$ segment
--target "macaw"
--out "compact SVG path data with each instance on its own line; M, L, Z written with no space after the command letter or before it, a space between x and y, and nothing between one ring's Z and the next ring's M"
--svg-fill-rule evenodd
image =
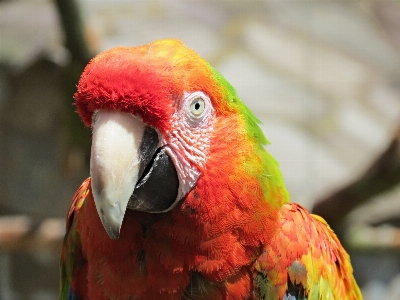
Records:
M85 180L74 196L67 216L67 229L62 250L60 299L262 299L267 300L334 299L338 300L363 299L353 276L349 257L332 231L323 219L310 213L298 204L291 203L276 161L263 147L267 142L255 117L238 97L234 89L223 76L196 53L178 40L163 39L138 47L116 47L97 55L86 67L80 79L74 96L77 110L85 125L92 127L92 140L89 178Z

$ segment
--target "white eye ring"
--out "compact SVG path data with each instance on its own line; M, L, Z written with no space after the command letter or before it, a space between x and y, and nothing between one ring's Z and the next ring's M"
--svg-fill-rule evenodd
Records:
M184 93L182 106L183 112L185 116L184 119L186 123L190 126L201 126L206 123L207 123L210 118L213 114L214 110L210 98L206 94L200 91L197 91L189 93L187 92Z
M197 97L191 101L190 107L190 111L195 117L199 117L203 112L205 108L205 102L201 97Z

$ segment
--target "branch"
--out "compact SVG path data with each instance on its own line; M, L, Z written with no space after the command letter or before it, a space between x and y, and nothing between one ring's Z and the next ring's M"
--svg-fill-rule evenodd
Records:
M59 14L62 27L64 31L65 39L65 45L71 55L71 60L64 70L64 83L65 101L68 113L66 121L68 130L66 152L63 165L64 173L70 176L75 176L80 172L88 167L90 148L90 130L84 127L79 117L72 108L72 97L76 90L76 85L84 68L90 60L95 54L93 42L96 40L93 32L89 35L77 0L53 0L56 6Z
M400 126L393 139L383 153L379 155L365 173L361 175L358 179L325 198L317 202L313 208L312 212L321 216L336 230L340 227L340 224L344 218L351 210L367 201L367 200L396 186L400 181Z
M83 21L80 9L78 4L76 0L54 0L55 3L58 10L62 25L65 35L65 43L66 47L71 54L73 62L74 60L84 65L86 65L93 56L90 46L87 40L84 21Z
M0 217L0 251L7 252L24 252L51 251L55 253L59 253L61 248L62 243L65 232L65 221L61 219L51 218L38 222L25 215L15 215L13 216L6 216Z
M349 231L346 235L346 241L351 248L356 250L367 251L400 251L400 228L393 226L388 225L384 225L376 227L371 226L365 225L359 225L352 228Z

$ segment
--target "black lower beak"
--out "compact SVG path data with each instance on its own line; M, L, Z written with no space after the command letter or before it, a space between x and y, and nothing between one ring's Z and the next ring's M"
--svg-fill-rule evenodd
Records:
M154 129L148 127L145 131L140 149L141 154L140 173L140 178L128 202L128 208L134 210L156 213L163 212L169 209L177 200L179 185L179 179L174 165L172 160L167 153L164 147L158 148L158 136Z

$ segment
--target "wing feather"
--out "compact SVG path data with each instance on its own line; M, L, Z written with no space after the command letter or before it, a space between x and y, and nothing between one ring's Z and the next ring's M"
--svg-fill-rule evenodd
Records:
M66 226L66 232L62 248L60 265L61 269L60 288L60 292L59 299L64 300L75 300L79 298L72 293L72 277L74 277L74 281L85 280L86 265L86 261L82 255L79 235L75 227L77 217L90 191L90 178L87 178L82 184L75 194L73 198L68 212Z
M263 248L263 252L256 262L255 267L257 273L255 280L256 292L261 299L284 299L349 300L362 299L360 291L354 279L349 257L336 236L324 220L318 216L310 214L300 205L291 203L283 206L280 213L280 228L275 234L270 243Z

